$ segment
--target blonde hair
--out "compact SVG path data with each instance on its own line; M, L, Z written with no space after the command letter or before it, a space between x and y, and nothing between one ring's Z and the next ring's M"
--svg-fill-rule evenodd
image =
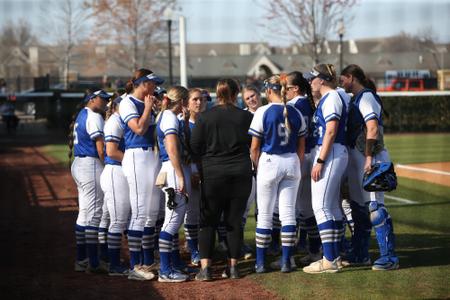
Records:
M270 76L267 80L268 83L282 86L280 91L279 91L275 89L272 89L273 92L281 97L284 107L283 112L284 122L286 129L287 135L289 136L291 132L291 128L292 128L288 118L288 110L286 104L287 104L287 100L286 95L288 78L286 73L280 73L282 74Z

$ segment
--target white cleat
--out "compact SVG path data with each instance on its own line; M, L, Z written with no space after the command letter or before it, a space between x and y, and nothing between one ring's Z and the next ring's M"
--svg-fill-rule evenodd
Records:
M304 267L303 270L306 273L312 274L329 273L336 273L340 271L339 267L338 266L338 261L340 261L340 257L337 258L333 261L329 261L324 257L320 260L312 263L308 266Z

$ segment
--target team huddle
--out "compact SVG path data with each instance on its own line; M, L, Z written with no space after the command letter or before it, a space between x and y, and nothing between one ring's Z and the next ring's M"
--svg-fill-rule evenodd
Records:
M306 246L307 255L297 261L304 266L303 271L310 274L339 272L342 268L354 266L372 266L372 270L393 270L399 267L392 221L384 205L384 192L380 189L368 192L363 183L366 175L371 173L375 164L391 162L383 140L383 106L374 86L358 65L350 65L343 69L339 79L332 64L318 64L308 73L294 72L272 76L265 80L263 87L268 104L262 105L260 92L255 86L245 86L241 92L247 107L243 110L236 108L239 84L233 79L220 80L217 87L217 103L211 110L206 109L208 93L198 88L170 87L167 91L162 88L163 80L148 69L137 69L122 95L113 97L101 90L87 95L80 111L75 114L70 139L70 155L74 156L71 172L78 189L79 212L75 228L77 249L75 271L125 276L132 280L152 280L157 272L159 282L180 282L188 280L191 268L200 266L195 279L201 281L212 280L210 265L216 230L219 234L219 242L228 253L229 263L221 277L234 279L240 277L236 264L238 259L256 256L255 273L264 273L275 268L286 274L298 268L294 257L295 251ZM254 248L243 243L243 232L249 211L255 201L256 232ZM370 235L373 226L381 255L372 263L369 253ZM192 259L185 263L180 254L179 231L183 223L186 246ZM126 235L130 259L128 268L121 261L122 239ZM268 265L265 256L281 254L280 258ZM351 241L345 239L345 227L350 230Z

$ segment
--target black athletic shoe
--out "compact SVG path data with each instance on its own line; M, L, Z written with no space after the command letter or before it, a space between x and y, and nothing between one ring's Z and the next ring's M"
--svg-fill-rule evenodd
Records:
M210 267L205 267L207 268L200 268L200 269L199 273L196 274L195 279L197 281L211 281L212 279L212 271Z
M222 278L239 279L240 277L240 275L237 266L233 266L235 267L228 267L224 270L222 274Z

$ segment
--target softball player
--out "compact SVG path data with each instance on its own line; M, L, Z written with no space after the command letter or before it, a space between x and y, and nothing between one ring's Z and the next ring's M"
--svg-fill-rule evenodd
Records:
M302 114L308 129L308 134L305 140L305 157L301 166L301 172L302 176L300 182L296 205L296 215L300 230L305 230L308 238L308 254L299 260L302 264L306 265L321 259L321 255L320 251L321 243L318 229L312 206L311 197L311 171L313 164L313 158L310 152L315 145L314 139L312 135L312 130L310 130L311 123L315 109L314 101L310 85L300 72L290 72L287 78L288 79L286 96L289 100L289 103L294 105Z
M199 265L200 261L198 246L198 235L200 200L200 175L196 163L191 163L191 183L192 187L188 204L187 202L186 213L184 223L185 223L184 228L185 235L187 242L188 248L191 254L191 264L197 266ZM189 134L194 129L197 117L206 107L206 103L202 94L202 90L197 88L189 89L188 110L188 118Z
M152 197L160 199L160 203L158 215L155 227L155 236L158 237L162 226L164 222L165 212L165 197L160 188L157 185L154 189L154 194ZM156 120L157 115L161 111L162 103L164 97L167 92L162 86L158 86L155 88L154 95L157 101L154 104L154 108L152 112ZM159 241L156 237L154 240L154 247L155 251L159 252ZM158 158L158 168L157 166L158 173L161 168L161 162ZM158 156L159 158L159 153Z
M333 64L318 64L306 77L310 80L312 92L320 94L321 98L313 117L313 136L318 141L310 156L314 157L311 173L311 182L312 204L322 243L323 253L323 258L302 269L307 273L334 273L339 271L338 266L340 262L340 238L343 231L340 191L340 187L343 175L347 166L348 156L345 138L345 131L347 112L345 101L341 98L336 90L336 74Z
M126 228L130 214L129 190L127 181L123 172L121 164L125 150L124 137L124 125L120 118L118 110L119 104L123 97L118 97L111 102L107 116L109 115L104 128L106 148L105 163L105 167L101 176L101 186L105 196L104 200L110 216L110 221L107 240L109 263L109 275L114 276L125 276L129 275L129 269L120 265L120 254L122 234Z
M269 104L258 109L253 118L249 131L252 136L251 155L254 164L257 168L257 193L258 217L256 231L256 273L265 273L265 253L270 243L272 227L273 211L277 198L279 202L280 221L281 219L282 262L281 272L291 272L291 258L295 242L296 225L295 212L295 204L300 178L300 161L303 160L306 125L301 113L294 106L286 104L286 93L287 79L285 74L271 76L264 84Z
M188 90L181 86L177 86L169 89L163 104L163 108L158 117L157 128L158 145L160 150L160 158L162 162L162 167L158 176L165 178L165 186L163 190L166 196L166 207L165 220L159 235L159 249L160 261L159 282L181 282L188 280L188 275L184 274L180 271L183 267L179 252L178 231L184 220L188 198L191 189L190 182L190 167L186 162L181 145L181 141L184 140L184 135L177 115L182 112L183 105L187 102L189 95Z
M250 113L254 114L258 108L262 106L260 91L256 87L251 85L248 85L243 88L242 93L242 97L244 101L246 106L245 110L249 111ZM256 202L256 180L255 175L252 179L252 187L250 195L247 202L247 206L243 216L242 227L245 228L246 223L248 215L252 205ZM242 251L243 253L244 259L249 259L253 256L252 249L247 244L243 243L243 247ZM276 213L278 216L278 209L276 209ZM256 209L255 210L255 217L256 215ZM279 234L278 239L279 241Z
M350 65L342 70L340 78L341 84L347 92L352 92L354 97L351 102L349 118L349 166L348 178L349 182L349 189L354 225L354 235L352 241L353 250L347 262L351 265L370 265L371 263L368 251L372 224L375 228L375 232L380 250L381 257L375 261L372 267L373 270L391 270L399 268L399 260L395 253L395 239L391 217L384 205L384 192L367 192L363 189L362 184L364 173L370 171L373 163L384 162L390 162L389 154L384 146L383 134L382 105L381 100L374 90L367 88L372 86L361 68L356 65Z
M119 108L120 116L125 125L124 130L125 150L122 162L122 168L128 183L131 209L131 217L128 229L128 241L130 252L130 270L129 279L140 280L151 280L154 276L149 267L154 263L154 248L155 226L158 215L160 199L154 197L154 187L159 161L153 152L154 144L154 126L152 110L155 99L153 95L156 86L162 84L163 80L147 69L139 69L135 73L133 78L127 83L126 90L127 94L121 102ZM143 255L143 260L141 266L141 247Z
M107 102L110 97L106 92L99 90L87 96L85 106L78 114L74 122L72 136L73 140L70 141L70 152L73 146L75 158L71 166L71 172L78 189L79 211L76 223L77 257L75 265L75 271L81 271L100 272L105 271L99 263L98 254L98 235L100 220L102 215L103 193L100 187L100 176L103 170L104 148L104 135L103 133L104 121L101 113L105 111ZM71 151L68 157L71 158Z

